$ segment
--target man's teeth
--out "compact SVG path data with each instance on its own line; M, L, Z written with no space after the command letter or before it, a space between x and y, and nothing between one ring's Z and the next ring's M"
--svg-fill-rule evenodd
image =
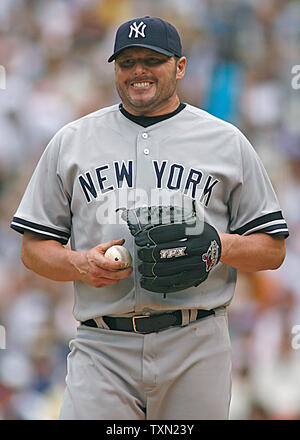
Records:
M133 83L133 86L136 87L146 87L150 85L150 82L140 82L138 83Z

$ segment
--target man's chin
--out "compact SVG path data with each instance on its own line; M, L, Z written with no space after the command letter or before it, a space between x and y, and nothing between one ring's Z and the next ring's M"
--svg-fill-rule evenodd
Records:
M138 109L149 108L147 107L152 106L155 101L155 99L151 98L145 98L141 99L132 99L131 102L130 101L132 107Z
M142 114L144 111L148 111L157 106L155 98L149 98L147 99L138 99L130 100L130 103L128 107L130 106L133 111L137 112Z

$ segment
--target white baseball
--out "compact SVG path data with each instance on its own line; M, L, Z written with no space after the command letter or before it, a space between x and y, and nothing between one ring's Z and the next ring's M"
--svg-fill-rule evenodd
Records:
M130 253L124 246L120 245L114 245L107 249L107 250L104 255L107 258L114 261L121 261L125 263L124 269L130 266L132 262L132 258Z

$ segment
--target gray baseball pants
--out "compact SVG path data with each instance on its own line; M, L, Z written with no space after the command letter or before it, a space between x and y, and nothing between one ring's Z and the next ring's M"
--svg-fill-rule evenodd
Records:
M143 335L135 333L87 327L82 325L78 327L76 336L70 343L70 352L67 363L66 387L59 419L104 420L190 420L228 419L231 391L231 346L229 337L226 312L223 311L181 327L174 327L160 332Z

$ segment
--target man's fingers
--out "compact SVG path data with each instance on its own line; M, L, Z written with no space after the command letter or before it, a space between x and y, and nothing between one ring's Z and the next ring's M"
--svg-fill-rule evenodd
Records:
M103 278L96 278L98 279L94 279L87 283L89 285L93 287L100 288L113 285L117 283L118 283L119 280L114 280Z
M101 269L97 270L94 270L90 277L87 281L87 285L88 284L94 287L102 287L112 285L117 283L122 279L128 277L131 273L133 269L132 268L128 268L128 269L116 271L106 271Z
M104 254L108 248L109 249L111 246L118 245L124 245L122 244L126 241L124 240L126 239L122 238L117 240L112 240L108 242L100 244L95 248L104 255Z
M102 268L103 269L96 270L94 271L93 276L93 277L98 278L103 278L111 280L117 280L122 279L127 277L131 274L133 269L132 268L128 268L120 270L106 270Z
M121 261L117 261L111 260L107 258L104 256L106 251L111 247L115 245L122 245L125 241L124 237L118 240L112 240L106 243L103 243L99 245L94 248L96 252L94 261L97 266L106 270L110 270L113 271L117 270L124 269L125 263Z
M122 238L118 240L112 240L108 242L99 245L94 249L96 249L98 253L98 257L95 262L97 266L102 268L106 270L114 271L119 270L124 268L124 262L120 261L114 261L104 257L105 252L111 247L115 245L123 245L124 241L126 240Z
M111 260L104 256L106 250L115 245L122 245L126 240L122 238L118 240L112 240L106 243L103 243L86 252L86 256L88 264L88 272L90 273L91 277L96 279L105 278L113 280L118 280L129 276L132 271L131 267L127 269L124 268L125 264L124 262Z

